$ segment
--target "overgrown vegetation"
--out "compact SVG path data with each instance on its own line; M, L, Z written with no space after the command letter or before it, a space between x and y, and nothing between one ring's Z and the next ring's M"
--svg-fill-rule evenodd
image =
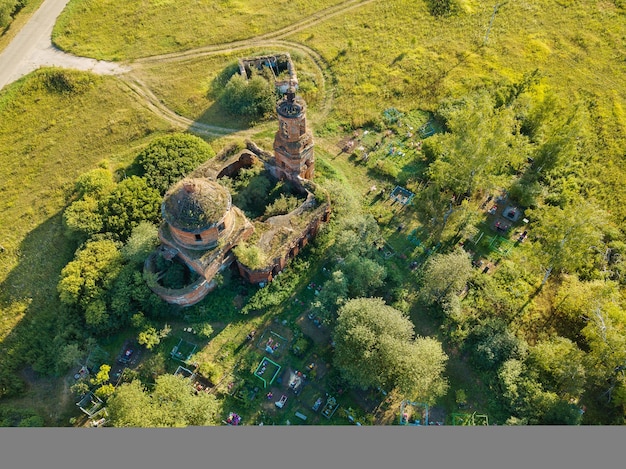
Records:
M259 75L254 75L250 78L246 78L236 72L228 81L221 92L217 97L217 102L226 112L231 114L253 122L267 117L273 112L277 97L273 80Z
M161 192L204 158L177 153L180 165L158 165L123 177L121 172L146 144L152 133L166 128L127 104L113 80L71 71L42 70L0 94L1 170L10 177L2 188L2 348L0 395L15 395L25 388L15 371L27 364L43 375L63 374L91 349L90 335L100 341L127 325L154 354L140 376L111 397L115 425L194 425L180 409L178 394L169 400L161 421L142 385L156 385L152 375L170 372L162 360L173 345L164 322L178 319L201 324L206 345L198 354L201 372L214 386L230 375L248 376L261 357L245 340L252 329L266 324L285 325L300 350L309 350L294 320L302 315L334 332L335 351L318 344L312 348L335 366L323 382L331 390L381 387L455 411L463 404L479 408L498 424L624 424L626 404L625 355L626 204L624 85L613 78L624 73L623 6L614 2L508 2L496 11L493 5L470 1L393 1L371 3L292 31L290 38L317 68L311 82L334 100L316 124L316 179L330 191L334 215L309 249L264 289L243 284L234 272L220 274L220 289L179 316L152 296L140 275L140 265L153 241ZM260 25L247 14L219 15L219 21L248 23L249 28L202 28L200 19L178 36L143 24L134 4L103 10L94 1L73 2L55 32L56 42L90 55L113 58L136 57L261 34ZM223 55L160 66L139 65L155 91L179 113L209 122L228 105L239 115L266 112L250 100L226 102L208 94L212 85L232 97L243 96L250 83L237 78L228 50ZM253 218L289 212L299 200L287 190L276 189L260 168L252 168L225 182L233 191L233 200ZM9 425L41 423L28 412L5 407L0 415ZM255 387L246 383L222 401L250 410L249 396ZM415 195L407 205L388 196L398 184ZM140 25L110 41L107 25L123 28L126 20ZM401 330L396 338L389 323L369 324L381 310ZM163 2L150 13L156 26L173 5ZM265 254L241 245L239 254L252 264ZM215 424L213 401L206 403L201 424ZM127 419L137 405L149 409L144 420ZM288 9L304 17L325 4ZM356 326L347 319L365 311L369 312ZM187 10L179 11L171 27L186 19ZM270 143L275 127L258 134ZM264 2L260 17L278 4ZM174 285L185 272L172 270ZM276 19L293 24L293 15ZM291 358L301 368L305 357ZM150 145L142 155L156 154ZM363 348L371 355L350 353ZM202 1L192 8L210 8Z
M61 213L78 175L101 164L109 174L121 164L128 164L152 133L168 130L167 126L133 102L129 102L118 82L111 78L97 77L91 74L66 70L43 69L3 89L0 99L0 165L2 197L0 203L0 285L0 306L1 314L0 337L4 359L0 363L0 396L26 391L16 370L26 366L43 375L57 375L75 365L64 352L76 347L81 355L86 353L85 335L76 316L68 313L58 299L56 288L61 270L72 258L78 242L65 239ZM70 81L85 84L79 93L60 93L48 86L51 77L61 75ZM30 392L21 395L29 400Z
M144 177L149 185L158 190L162 196L173 185L202 163L215 156L214 150L207 142L196 136L189 134L173 134L153 140L137 157L137 164L141 169Z

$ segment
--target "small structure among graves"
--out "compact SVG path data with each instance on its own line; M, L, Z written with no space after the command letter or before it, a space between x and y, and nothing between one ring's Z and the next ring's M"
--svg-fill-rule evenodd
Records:
M223 422L227 425L232 426L236 426L240 424L241 422L241 416L234 412L230 412L228 418Z
M181 338L176 346L175 345L170 353L171 357L176 360L184 363L188 362L197 348L197 345L186 341Z
M338 409L339 405L337 402L336 398L329 396L322 410L322 415L328 419L329 419L333 416L337 409Z
M452 424L456 426L489 426L488 416L484 414L479 414L474 412L472 413L456 413L452 414Z
M288 339L280 335L275 332L270 330L266 330L262 335L259 340L257 347L267 353L272 355L276 357L280 357L283 353L287 351L287 347L289 342Z
M179 365L177 369L174 374L176 376L181 376L184 378L188 379L193 382L196 376L196 374L190 370L186 368Z
M259 364L253 374L264 382L264 387L267 387L268 384L271 385L277 376L281 369L280 365L266 357L264 357Z
M90 417L94 416L102 407L104 404L102 400L97 396L93 392L89 391L82 397L80 401L75 404L80 408L80 410Z
M521 210L517 207L516 207L509 205L504 210L502 214L502 216L514 222L518 221L522 214L522 210Z
M400 203L405 206L410 204L415 195L414 193L405 188L400 186L396 186L393 190L390 195L390 199L394 202Z
M290 371L289 376L289 389L291 389L295 395L299 395L301 391L306 379L306 375L301 372L296 370L297 371Z
M276 407L283 408L288 398L284 393L279 400L275 402Z
M400 411L400 425L410 425L417 426L429 424L429 407L427 403L414 402L407 400L401 402Z
M313 406L312 405L312 410L316 412L318 411L323 401L321 397L319 397L315 402Z

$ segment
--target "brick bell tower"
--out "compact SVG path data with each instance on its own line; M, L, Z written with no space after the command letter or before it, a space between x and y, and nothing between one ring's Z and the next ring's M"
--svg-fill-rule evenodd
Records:
M280 176L295 181L299 177L305 179L312 179L314 175L313 135L306 123L306 103L300 96L296 96L295 87L291 83L288 91L282 99L277 103L277 112L279 124L279 129L276 134L273 147L275 154L276 163Z

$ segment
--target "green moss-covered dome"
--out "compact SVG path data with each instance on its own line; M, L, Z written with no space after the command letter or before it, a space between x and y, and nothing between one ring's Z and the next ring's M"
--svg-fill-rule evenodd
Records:
M168 224L180 230L190 232L197 232L205 230L220 222L231 207L231 196L228 190L216 182L204 179L196 179L186 178L173 185L165 195L162 205L162 216Z

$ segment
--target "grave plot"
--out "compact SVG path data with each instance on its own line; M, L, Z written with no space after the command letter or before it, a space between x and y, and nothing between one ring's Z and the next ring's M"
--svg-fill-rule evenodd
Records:
M328 396L328 398L323 408L322 409L321 414L328 419L329 419L333 416L337 409L338 409L339 405L337 402L336 398L332 397L333 396Z
M400 425L412 425L416 426L429 424L429 407L426 403L414 402L407 400L401 402L400 411Z
M181 338L176 346L175 345L170 354L171 357L176 360L184 363L188 363L188 362L197 348L197 345L186 341Z
M253 374L263 382L264 388L272 384L278 375L282 367L277 363L266 357L263 357Z
M301 371L289 369L285 374L285 378L282 380L287 382L289 388L296 396L299 395L303 388L306 383L306 374L303 374Z
M400 186L396 186L392 191L390 195L390 198L393 202L397 202L405 206L410 204L415 196L413 192L405 188Z
M456 413L452 414L452 424L456 426L488 426L488 416L483 414L479 414L475 412L471 413Z
M257 347L267 353L278 358L279 357L288 352L287 348L289 343L288 339L271 330L267 329L261 336L257 343Z

